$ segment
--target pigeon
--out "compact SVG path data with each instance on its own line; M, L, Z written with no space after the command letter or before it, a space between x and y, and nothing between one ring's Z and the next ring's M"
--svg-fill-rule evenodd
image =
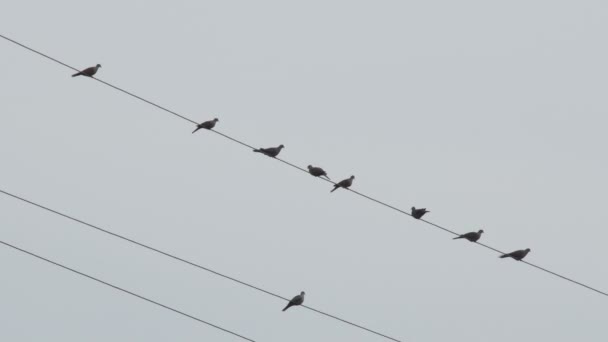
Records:
M341 187L347 189L345 188L349 188L352 184L355 177L354 175L349 178L342 180L334 185L334 188L329 192L332 192L336 190Z
M452 239L459 239L464 238L472 242L475 242L479 240L481 236L484 231L482 230L477 231L479 232L472 232L466 233Z
M252 151L265 154L267 156L275 158L281 151L284 147L285 146L281 144L281 145L277 147L265 148L255 149Z
M200 129L204 128L205 129L210 130L215 127L216 123L219 121L216 117L212 120L206 121L197 125L197 128L191 133L194 133Z
M301 294L294 297L293 297L282 311L286 311L289 307L294 306L298 306L302 304L303 304L304 300L305 292L303 291L302 290Z
M102 65L98 64L94 67L90 67L83 70L72 75L72 77L80 76L81 75L91 77L96 74L99 68L101 68L101 66Z
M414 207L412 207L411 210L411 214L414 218L419 219L427 213L431 211L427 211L426 208L421 208L417 209Z
M514 259L519 261L523 259L523 258L532 250L528 248L524 250L519 250L509 253L501 255L500 258L505 258L510 257Z
M318 177L323 176L329 180L330 180L326 173L323 169L319 167L315 167L311 165L308 165L308 169L310 174L316 177Z

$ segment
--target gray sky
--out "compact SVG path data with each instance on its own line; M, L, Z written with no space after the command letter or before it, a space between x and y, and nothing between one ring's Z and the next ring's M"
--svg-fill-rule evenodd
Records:
M298 4L281 1L4 1L0 14L0 32L79 68L101 63L100 77L199 121L219 117L219 130L256 146L287 145L281 156L299 165L319 164L336 180L355 174L355 189L406 209L414 205L430 208L429 220L462 232L485 228L483 241L502 250L533 249L527 260L607 291L606 199L608 80L608 5L602 1L419 1L309 1ZM206 131L191 135L193 126L92 80L70 77L70 70L0 40L1 148L0 187L288 297L307 291L306 304L407 341L607 341L607 298L465 242L342 190L329 195L330 186ZM384 341L378 337L298 307L282 313L283 302L1 196L1 239L260 341ZM57 268L1 246L0 341L236 341L234 337Z

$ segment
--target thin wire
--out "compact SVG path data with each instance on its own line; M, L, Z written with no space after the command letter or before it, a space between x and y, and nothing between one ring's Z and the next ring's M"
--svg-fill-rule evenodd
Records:
M251 339L229 330L203 320L196 317L173 308L140 295L107 282L94 277L51 260L5 242L0 240L0 243L7 246L24 253L62 268L110 287L128 294L146 301L179 314L210 326L248 341L255 342L255 341Z
M193 120L186 117L134 94L110 84L97 78L90 77L113 88L149 104L192 123L198 123ZM539 266L525 261L524 263L558 277L591 290L608 297L608 293L599 290ZM74 70L79 71L79 70L40 52L0 34L1 37L26 49L67 67ZM349 189L352 192L360 196L401 213L412 217L412 215L398 208L376 199L353 190ZM246 147L253 149L252 146L218 131L212 130L214 133L218 134ZM430 225L454 235L459 235L459 234L449 229L426 220L420 220ZM273 158L300 171L308 173L308 171L300 167L280 158ZM480 243L477 244L497 252L503 253L497 249ZM317 178L330 183L335 184L335 182L319 177Z
M29 204L36 207L81 224L94 229L144 248L163 255L173 259L232 281L288 302L289 299L261 288L209 268L161 250L139 242L108 230L76 218L32 201L0 189L0 193ZM399 340L368 328L314 308L303 305L301 306L315 312L340 321L350 325L380 336L398 342L402 342Z
M125 90L115 86L100 79L94 77L90 77L97 81L102 83L115 89L149 104L183 119L192 123L197 124L197 122L168 109ZM17 45L37 54L57 63L75 71L81 71L81 70L60 61L41 52L27 46L19 42L0 34L0 37Z

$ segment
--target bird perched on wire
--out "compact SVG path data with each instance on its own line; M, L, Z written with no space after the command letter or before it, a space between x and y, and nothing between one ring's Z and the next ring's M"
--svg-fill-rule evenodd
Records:
M277 147L255 149L252 151L265 154L267 156L272 157L274 158L278 156L278 155L284 147L285 146L281 144L281 145Z
M97 66L87 68L72 75L72 77L80 76L81 75L91 77L96 74L99 68L101 68L101 65L99 64L95 65Z
M414 218L419 219L427 213L431 211L427 211L426 208L421 208L417 209L414 207L412 207L411 210L411 214Z
M334 188L329 192L332 192L338 189L339 188L349 188L352 184L355 177L354 175L349 178L342 180L334 185Z
M207 121L201 123L197 125L197 128L191 133L194 133L200 129L205 129L210 130L215 127L216 124L219 120L217 118L213 118L215 119Z
M289 308L293 306L297 306L302 305L304 301L305 293L306 292L302 291L301 294L294 297L293 297L282 311L286 311Z
M477 232L471 232L460 235L458 237L452 238L455 239L459 239L464 238L472 242L475 242L479 240L484 230L480 230Z
M330 180L330 179L327 175L327 174L323 169L319 167L315 167L311 165L308 165L308 169L310 174L316 177L324 177Z
M524 250L519 250L509 253L501 255L499 258L505 258L510 257L514 259L519 261L523 259L523 258L532 250L528 248Z

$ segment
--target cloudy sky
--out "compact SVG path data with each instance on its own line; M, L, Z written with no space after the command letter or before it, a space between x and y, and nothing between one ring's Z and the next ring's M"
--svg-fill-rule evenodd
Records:
M306 1L3 1L0 16L0 32L78 68L102 64L98 77L201 122L218 116L218 130L256 146L287 146L280 156L298 165L319 164L336 180L355 175L354 189L405 209L413 205L430 208L429 220L461 232L485 229L482 241L504 251L532 248L526 260L607 291L607 171L608 5L605 1ZM71 78L70 70L1 39L0 188L288 297L306 291L308 305L405 341L607 341L608 301L606 297L486 250L342 190L329 194L331 186L210 132L190 133L195 126L87 78ZM281 313L282 301L100 233L1 195L0 239L259 341L385 341L379 337L299 307ZM1 341L233 341L237 338L7 248L0 246Z

